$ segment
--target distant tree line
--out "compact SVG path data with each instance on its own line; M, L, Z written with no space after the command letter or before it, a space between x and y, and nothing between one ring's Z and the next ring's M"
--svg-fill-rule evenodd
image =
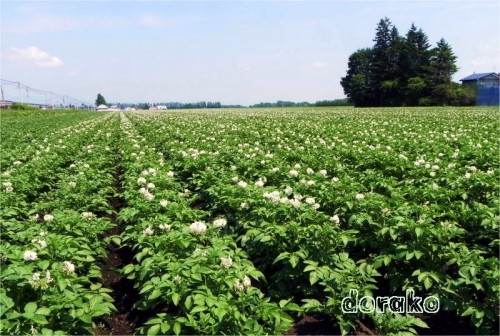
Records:
M200 102L191 103L171 102L145 103L117 103L116 105L120 106L120 108L132 107L134 108L147 110L151 107L158 106L165 106L169 109L199 109L222 108L241 108L245 106L239 105L224 105L217 101L215 102L208 102L202 101Z
M405 36L400 36L398 30L387 17L380 20L376 28L375 43L373 47L360 49L349 56L347 75L341 79L341 84L347 97L357 106L363 107L374 106L410 106L443 105L474 105L474 93L471 89L452 82L452 76L458 69L455 64L456 58L450 45L442 38L435 47L431 49L427 35L413 24Z
M353 104L347 99L336 99L334 100L329 100L317 101L316 103L302 102L283 101L279 100L275 103L267 102L263 102L249 106L252 107L259 108L282 107L309 107L332 106L348 106Z

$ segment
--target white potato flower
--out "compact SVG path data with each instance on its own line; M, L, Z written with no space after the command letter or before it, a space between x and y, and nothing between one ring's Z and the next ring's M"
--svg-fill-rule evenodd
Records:
M23 255L23 259L26 261L32 261L37 260L38 257L36 252L34 251L29 250L25 251Z
M167 224L163 224L165 223L161 224L160 223L159 227L161 230L166 231L170 231L171 229L171 225Z
M226 267L226 269L231 267L233 263L233 261L231 257L221 257L221 264L225 269Z
M70 275L75 273L75 265L69 261L64 261L63 264L62 271L67 274Z
M199 235L204 233L207 229L207 227L205 223L201 221L196 221L190 225L189 229L192 234Z
M330 220L331 222L337 225L340 225L340 219L338 215L336 214L332 216L331 215Z
M154 230L149 227L147 227L147 228L143 230L143 234L147 236L150 236L154 234Z
M54 218L54 216L49 214L47 214L43 216L44 221L49 222L53 220Z
M356 200L361 201L359 200L363 200L365 198L364 194L360 193L359 193L355 195Z
M222 228L226 226L227 224L227 220L223 218L219 218L215 220L214 220L213 224L215 227Z
M246 275L243 279L242 283L245 288L247 288L251 286L251 279L247 276Z

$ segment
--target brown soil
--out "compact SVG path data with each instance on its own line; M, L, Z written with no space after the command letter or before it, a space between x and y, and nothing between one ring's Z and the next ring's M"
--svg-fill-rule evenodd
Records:
M286 336L301 335L337 335L341 332L334 325L334 323L328 316L320 314L314 314L310 315L306 314L298 320L290 330L285 334Z
M91 331L97 335L133 335L135 330L140 324L138 315L133 313L133 304L138 300L139 296L137 291L133 285L133 281L126 278L120 274L120 269L133 262L133 251L128 247L118 247L114 243L110 243L107 247L107 255L101 266L103 286L112 290L111 294L117 311L109 315L103 316L97 320L97 327ZM116 225L104 234L106 238L114 235L118 235L123 231L123 227L117 220L117 214L124 205L123 200L117 196L110 199L110 204L113 209L113 214L107 216ZM120 183L121 181L121 172L118 167L114 175L115 179L114 187L117 195L121 195L122 191Z

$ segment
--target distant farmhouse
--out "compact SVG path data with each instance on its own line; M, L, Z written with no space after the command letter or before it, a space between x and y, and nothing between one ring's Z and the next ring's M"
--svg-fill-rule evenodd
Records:
M97 112L98 111L120 111L120 107L117 105L113 105L110 107L104 104L102 104L96 107Z
M496 73L492 72L490 73L483 73L473 74L462 79L461 80L463 85L471 86L475 89L476 97L476 106L499 106L500 88L500 75Z
M155 105L157 106L153 106L148 109L150 110L166 110L167 108L167 106L165 105Z

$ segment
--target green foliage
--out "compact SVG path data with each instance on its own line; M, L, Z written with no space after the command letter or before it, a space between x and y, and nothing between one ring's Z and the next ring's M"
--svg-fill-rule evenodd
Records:
M170 113L64 113L59 111L8 113L2 113L0 216L2 223L0 289L0 332L6 334L89 334L97 321L115 310L110 290L102 287L101 265L108 243L129 249L135 256L120 272L134 284L138 296L133 306L134 313L151 317L136 329L137 334L286 334L302 314L327 314L339 334L360 333L358 321L362 321L378 334L414 334L434 331L435 320L449 319L469 333L498 334L499 263L498 258L499 201L498 194L498 125L494 108L404 108L366 109L321 107L235 110L216 116L205 111ZM434 320L428 314L360 313L347 314L342 311L342 301L354 288L363 296L396 296L411 288L419 297L437 296L441 308ZM413 76L407 79L412 92L424 90L425 77ZM115 228L115 217L125 231L103 238L103 234ZM397 81L388 77L382 86L385 91L395 90ZM123 198L123 207L116 214L109 200ZM462 86L443 87L443 92L459 96Z
M32 110L37 109L27 104L21 103L16 103L18 102L14 103L10 106L10 109L15 110Z
M96 106L102 105L104 104L105 105L107 104L105 98L99 93L98 93L95 103Z
M461 105L470 105L471 102L468 95L451 88L455 84L451 83L451 76L457 71L456 58L449 44L443 38L438 42L436 47L432 48L425 33L412 24L405 37L400 36L397 29L388 18L384 18L377 24L374 47L358 50L349 57L347 75L340 80L345 93L354 104L359 107L376 106Z

